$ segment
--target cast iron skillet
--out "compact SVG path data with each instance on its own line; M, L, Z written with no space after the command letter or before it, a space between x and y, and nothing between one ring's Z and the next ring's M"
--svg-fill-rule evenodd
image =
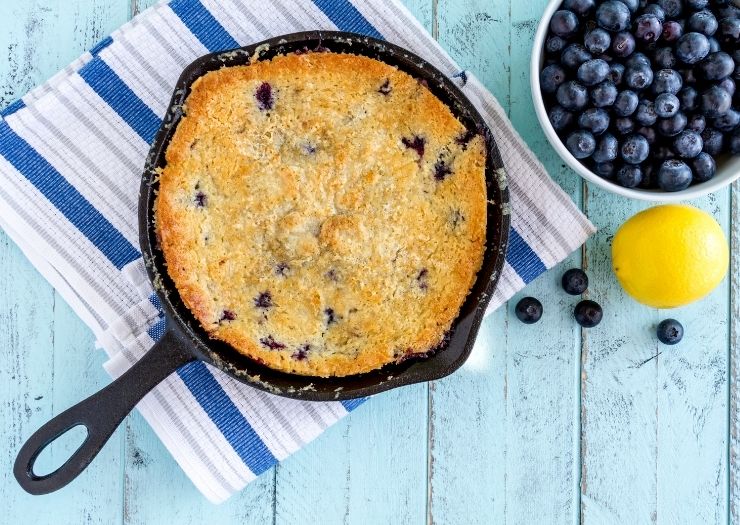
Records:
M143 396L181 366L193 361L201 360L256 388L278 395L310 401L344 400L366 396L405 385L437 379L452 373L462 365L470 353L487 305L494 290L503 266L509 233L508 193L501 157L490 132L478 112L455 85L439 71L419 57L400 47L365 36L339 32L303 32L279 37L238 49L204 56L186 68L180 78L166 115L152 147L142 179L139 201L140 244L149 275L163 307L167 327L164 336L127 372L97 393L55 417L31 436L21 449L15 462L14 475L22 487L31 494L45 494L65 486L87 467L123 419ZM431 91L447 104L468 129L477 130L485 137L488 148L486 180L488 198L487 241L482 269L445 342L423 359L412 359L366 374L337 378L322 378L293 375L270 369L242 355L224 343L210 339L182 302L169 276L157 242L152 217L158 181L156 173L165 163L165 151L182 115L182 106L194 81L209 71L271 58L277 55L298 51L328 51L365 55L393 65L426 83ZM50 474L39 476L32 471L36 458L47 445L72 428L81 425L85 426L88 434L83 443L62 466Z

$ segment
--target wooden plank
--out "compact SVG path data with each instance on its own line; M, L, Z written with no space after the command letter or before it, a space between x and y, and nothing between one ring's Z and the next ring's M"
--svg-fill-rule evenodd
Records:
M740 367L740 328L738 321L740 314L740 222L737 218L740 208L740 182L735 182L731 188L731 265L730 269L731 301L729 312L730 326L730 348L729 354L730 364L729 383L730 399L728 428L729 432L729 448L728 452L729 468L729 523L733 525L740 524Z
M430 460L429 523L477 523L506 522L507 393L507 312L503 307L484 322L476 345L468 363L454 375L431 384L430 392ZM463 2L441 1L437 4L435 25L440 43L463 68L472 71L492 90L504 107L509 106L509 87L510 23L508 6L496 6L488 2L467 0Z
M574 453L574 440L577 436L577 415L572 406L579 401L573 384L579 373L578 344L568 305L572 301L560 290L559 277L562 270L557 269L527 286L526 294L541 298L547 314L536 327L527 327L518 322L510 310L522 294L487 321L475 351L486 358L484 369L468 374L468 366L451 378L434 385L432 392L432 425L434 430L432 484L432 515L437 523L447 523L464 515L476 522L489 523L492 515L496 521L527 523L535 516L544 523L571 522L575 511L573 496L579 456ZM533 117L527 72L532 39L543 3L511 2L510 17L502 6L488 6L489 12L475 15L475 8L467 3L459 8L463 14L458 21L440 9L440 41L451 50L459 45L461 35L478 46L455 58L481 78L509 111L514 125L556 178L572 195L579 196L579 180L563 170L561 163L547 143ZM486 20L492 23L479 33L453 25L469 23L472 28ZM579 256L575 254L562 265L566 268L578 264ZM477 480L473 487L465 484L468 479ZM458 418L466 423L453 424ZM493 56L501 62L490 62ZM467 431L474 439L466 439Z
M4 363L13 364L0 370L0 388L6 409L0 412L2 440L6 452L2 457L2 493L8 506L2 520L11 523L119 523L121 501L119 455L120 434L116 435L86 472L69 486L44 498L43 503L22 491L12 476L12 463L21 444L35 429L55 414L103 386L108 381L100 366L104 357L94 349L91 333L28 262L3 233L0 237L0 311L0 329L5 336L0 343ZM0 108L5 106L54 73L96 42L100 36L126 20L127 10L120 0L75 0L61 5L50 0L38 0L34 2L6 2L0 5L0 48L8 51L7 60L0 62ZM54 443L45 455L50 465L59 465L72 451L61 443Z
M272 471L262 476L221 505L215 506L208 502L186 476L142 417L136 412L126 421L124 452L124 482L123 523L127 525L145 525L156 523L185 525L244 523L268 524L273 522L273 489L274 479Z
M623 522L686 523L722 523L726 521L727 379L728 287L724 284L700 303L669 311L659 311L639 305L626 296L613 277L610 256L610 240L617 228L634 213L648 205L628 201L595 189L588 197L586 208L601 230L587 245L586 256L593 283L589 295L605 307L605 319L598 328L584 331L582 405L583 445L582 514L584 523ZM659 345L654 332L657 322L669 315L681 320L686 328L685 340L675 348ZM693 203L713 214L726 229L730 223L727 190Z

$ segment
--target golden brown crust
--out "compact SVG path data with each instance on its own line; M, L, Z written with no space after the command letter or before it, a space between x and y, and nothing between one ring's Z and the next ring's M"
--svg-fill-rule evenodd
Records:
M210 72L194 83L181 120L166 153L167 164L162 173L156 207L157 226L169 272L183 300L209 334L273 368L303 375L342 376L370 371L414 353L422 353L439 344L460 309L482 263L486 226L485 145L481 136L469 134L441 101L412 77L382 62L351 54L311 53L280 56L268 61Z

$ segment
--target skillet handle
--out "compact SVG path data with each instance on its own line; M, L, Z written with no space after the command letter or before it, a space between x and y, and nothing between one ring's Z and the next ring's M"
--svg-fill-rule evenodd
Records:
M74 480L92 461L125 417L143 397L159 383L181 366L196 359L187 349L188 344L172 330L167 330L160 340L135 364L117 379L98 392L53 418L34 433L20 449L14 465L14 474L21 487L30 494L39 495L56 491ZM71 429L80 425L86 428L87 436L82 444L63 465L49 474L38 476L33 471L35 461L44 448Z

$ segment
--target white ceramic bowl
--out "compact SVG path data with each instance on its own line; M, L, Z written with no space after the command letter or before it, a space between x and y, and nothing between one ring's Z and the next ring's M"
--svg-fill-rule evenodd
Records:
M540 73L544 59L544 46L551 17L561 4L563 0L550 0L544 12L535 36L530 67L531 87L533 101L536 114L548 140L563 160L574 170L585 179L606 190L623 196L641 200L670 202L697 198L718 190L730 184L740 176L740 156L718 160L718 170L714 177L706 182L695 184L684 190L675 192L667 192L660 190L651 190L635 188L625 188L617 184L604 179L591 171L577 160L567 149L550 123L544 103L540 87Z

